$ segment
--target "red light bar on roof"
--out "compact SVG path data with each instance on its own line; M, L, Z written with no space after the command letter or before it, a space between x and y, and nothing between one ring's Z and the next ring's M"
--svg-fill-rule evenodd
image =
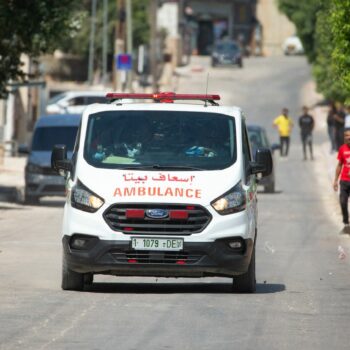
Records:
M206 94L178 94L171 92L161 92L157 93L150 94L128 93L107 93L106 96L107 99L115 100L126 99L149 99L153 100L157 102L172 102L175 100L197 100L213 102L220 99L220 95Z

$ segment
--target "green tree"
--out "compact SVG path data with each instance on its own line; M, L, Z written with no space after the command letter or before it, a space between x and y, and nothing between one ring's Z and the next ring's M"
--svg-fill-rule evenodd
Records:
M323 9L324 5L324 0L309 0L305 1L297 0L278 0L279 9L295 24L296 28L296 33L303 43L304 49L309 61L312 62L316 59L315 36L316 23L317 19L317 14Z
M140 0L136 1L133 1L133 27L134 47L136 48L140 45L149 43L150 37L149 12L149 0Z
M326 99L340 101L344 100L344 94L339 79L337 79L337 72L335 63L332 57L334 48L334 35L332 29L331 15L332 10L332 6L331 2L327 2L325 8L317 14L317 18L315 34L315 48L316 58L313 64L313 72L316 82L318 91L322 93Z
M331 18L330 19L334 41L334 48L332 54L332 60L337 79L343 96L342 100L346 100L346 103L350 105L350 21L349 23L350 15L350 0L332 0L333 5Z
M279 0L279 7L295 25L297 29L297 33L300 37L303 43L307 57L313 66L313 73L317 84L317 88L326 98L342 102L346 100L350 103L350 26L349 22L350 14L350 0L310 0L306 1L292 0Z
M64 42L62 42L59 48L66 53L69 53L88 58L89 52L90 29L91 23L91 0L84 0L79 8L77 8L75 15L79 29L79 31L73 36L68 37ZM149 40L148 5L150 0L138 0L132 2L133 40L134 51L140 44L147 44ZM103 30L103 10L102 1L97 1L96 24L96 34L94 39L95 55L95 62L96 66L102 66L102 50L103 40L102 36ZM108 55L112 56L114 52L115 28L118 17L115 0L109 0L108 3Z
M56 48L59 42L76 31L75 23L72 17L73 11L76 6L76 2L69 0L62 0L58 1L50 0L33 0L29 1L17 0L0 0L0 97L7 97L7 85L10 80L24 79L28 78L22 69L21 55L26 54L32 58L36 58L45 53L50 52Z

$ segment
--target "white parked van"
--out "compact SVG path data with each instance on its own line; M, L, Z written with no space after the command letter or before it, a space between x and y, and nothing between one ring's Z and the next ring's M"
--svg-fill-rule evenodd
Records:
M269 149L258 149L253 163L246 127L246 121L240 108L219 106L215 101L220 99L218 95L179 95L171 93L147 94L111 94L107 96L114 101L110 104L96 104L88 106L83 114L72 159L67 161L65 145L57 145L52 152L52 167L67 177L68 194L64 210L62 288L73 290L84 290L84 284L93 282L93 274L108 274L122 276L190 277L225 276L233 278L233 291L255 292L255 245L257 230L256 174L269 175L272 169L272 157ZM150 99L153 103L122 103L124 99ZM177 100L188 100L178 104Z

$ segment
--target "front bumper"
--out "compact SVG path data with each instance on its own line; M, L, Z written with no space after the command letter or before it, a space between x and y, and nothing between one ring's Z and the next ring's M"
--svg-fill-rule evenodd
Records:
M218 57L213 59L214 64L221 65L241 65L242 63L242 62L241 58L233 57L234 58L230 57L228 58L222 57Z
M176 252L154 251L137 251L132 249L130 241L101 240L96 237L88 244L86 249L72 249L71 244L72 236L64 236L62 240L63 244L63 251L69 268L74 271L81 273L90 273L129 276L179 277L231 276L239 275L245 273L248 269L254 244L252 239L242 239L243 244L243 248L239 250L235 250L229 247L228 241L238 237L219 239L213 242L184 242L184 247L183 251Z
M56 175L47 175L41 174L25 173L25 189L27 195L40 197L41 196L65 196L65 180L62 176Z

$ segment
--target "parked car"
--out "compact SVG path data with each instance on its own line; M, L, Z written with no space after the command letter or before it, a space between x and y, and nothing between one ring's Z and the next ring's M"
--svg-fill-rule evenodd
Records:
M294 35L294 36L287 37L283 43L282 48L285 55L300 55L304 54L304 51L303 46L301 41L298 37Z
M34 204L39 202L40 197L47 196L65 196L65 179L51 169L51 153L54 145L59 144L65 144L67 148L68 158L71 157L81 116L68 114L60 115L44 116L39 118L34 127L33 137L30 149L23 147L18 151L22 153L28 153L27 163L25 169L25 202L28 204Z
M212 51L211 56L211 63L212 67L220 65L236 65L241 68L243 67L242 53L238 43L234 41L230 40L223 40L225 41L220 41L215 44Z
M271 145L267 136L265 128L261 126L257 125L247 125L247 129L250 142L253 158L255 158L256 150L259 148L266 148L270 149L272 154L280 146L276 144ZM259 185L264 187L264 192L269 193L273 193L275 190L275 174L273 169L270 175L259 179Z
M105 103L106 101L105 97L107 92L101 91L68 91L59 94L51 98L48 102L46 109L46 113L49 114L69 113L70 114L81 114L87 105L95 103Z

